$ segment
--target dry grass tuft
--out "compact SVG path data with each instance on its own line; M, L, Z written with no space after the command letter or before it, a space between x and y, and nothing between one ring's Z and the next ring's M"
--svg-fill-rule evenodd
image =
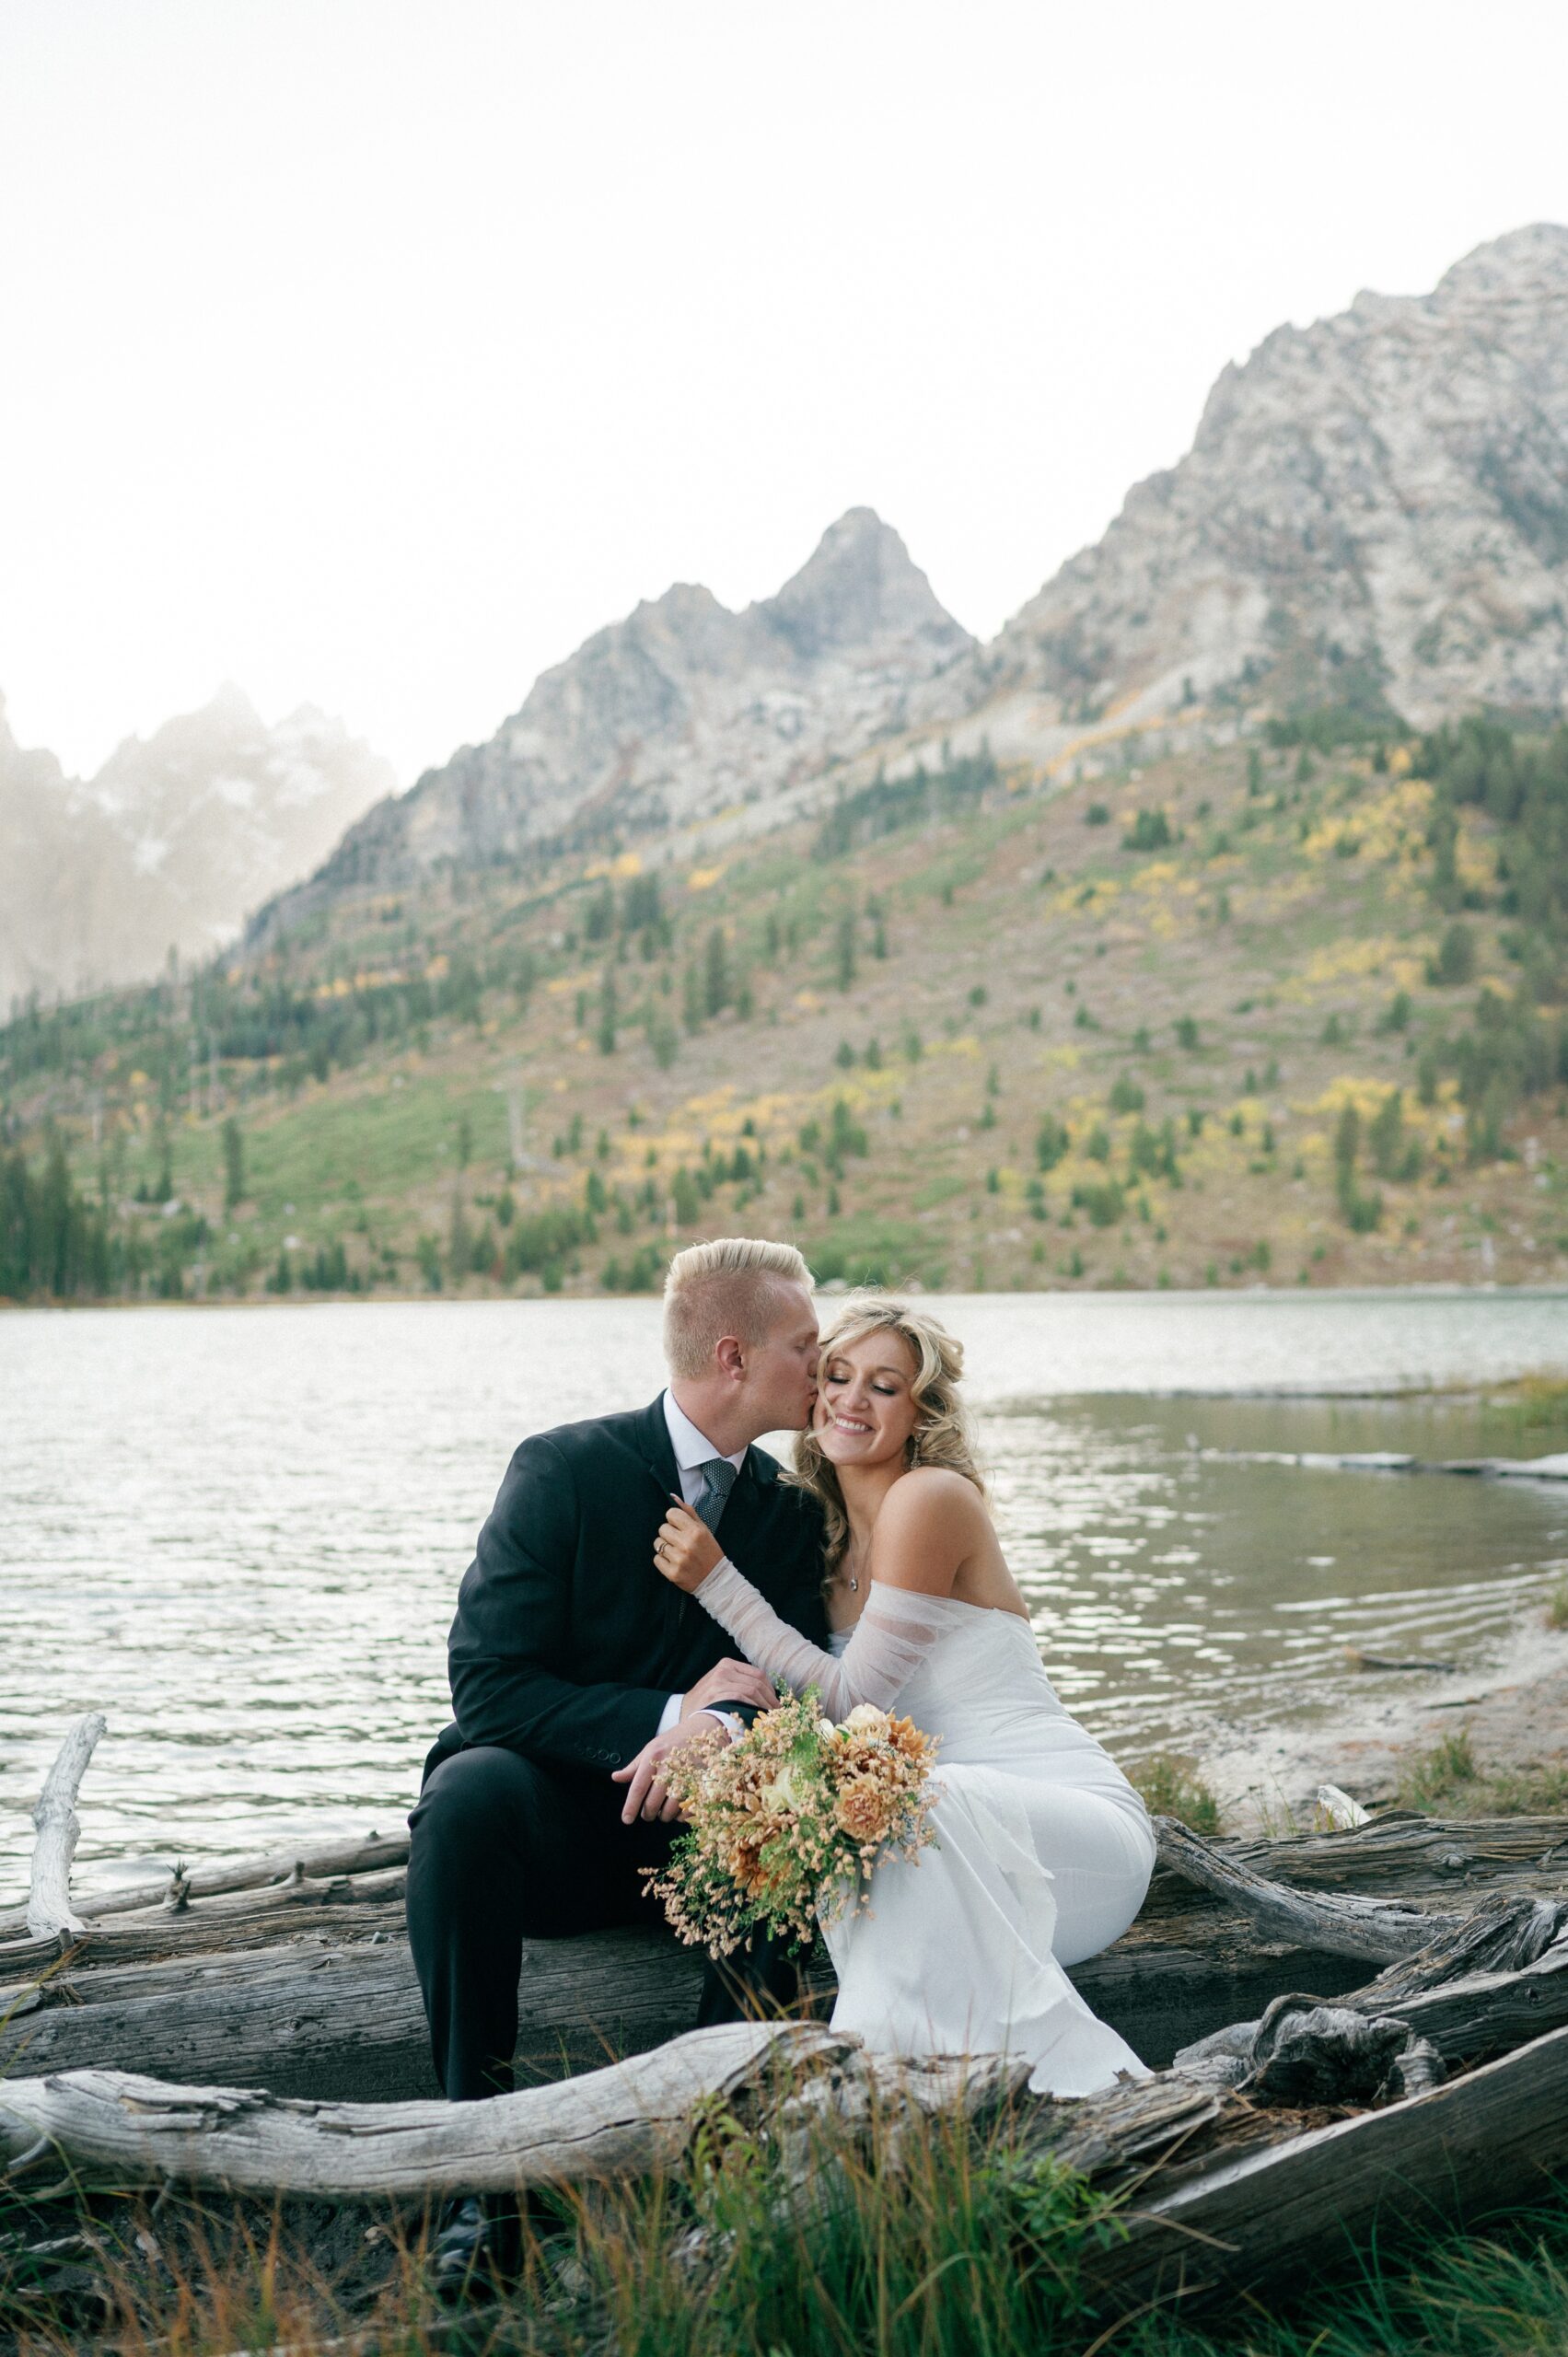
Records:
M1198 1834L1213 1837L1222 1829L1222 1809L1214 1794L1196 1772L1196 1764L1190 1756L1160 1751L1128 1768L1128 1775L1152 1814L1172 1817Z

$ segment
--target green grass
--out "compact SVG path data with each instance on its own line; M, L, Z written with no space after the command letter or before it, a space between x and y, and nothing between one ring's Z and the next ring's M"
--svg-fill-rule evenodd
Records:
M912 1206L917 1212L936 1207L958 1197L970 1192L976 1182L972 1173L948 1175L935 1178L915 1192L912 1198Z
M1568 2349L1568 2194L1466 2234L1400 2224L1395 2208L1377 2240L1334 2270L1291 2277L1191 2317L1168 2312L1120 2318L1089 2296L1094 2262L1124 2235L1120 2201L1028 2146L1026 2114L976 2130L952 2112L928 2120L877 2118L860 2132L820 2121L784 2135L717 2106L701 2119L680 2165L667 2174L557 2194L528 2226L522 2281L505 2303L446 2313L432 2300L424 2270L425 2218L418 2209L296 2202L277 2209L168 2191L155 2208L123 2195L31 2206L0 2192L0 2350L6 2357L59 2357L85 2348L172 2357L285 2347L307 2357L345 2346L407 2357L442 2351L474 2357L1562 2357Z
M1172 1817L1200 1835L1212 1836L1221 1831L1222 1811L1214 1791L1195 1773L1195 1763L1186 1756L1167 1752L1154 1754L1128 1769L1130 1778L1152 1814Z
M1462 1730L1408 1758L1399 1779L1397 1796L1400 1805L1441 1815L1464 1817L1550 1815L1568 1807L1568 1756L1506 1768L1486 1768L1477 1759L1469 1731Z
M1319 2294L1277 2321L1253 2312L1200 2331L1171 2320L1152 2321L1108 2344L1122 2357L1561 2357L1568 2349L1568 2198L1560 2198L1481 2235L1444 2235L1365 2259L1360 2277L1330 2295ZM1273 2303L1266 2291L1256 2305L1266 2310Z
M335 2213L329 2205L295 2204L287 2214L170 2195L155 2219L137 2202L106 2200L30 2212L0 2196L0 2350L66 2351L91 2344L187 2357L280 2344L308 2352L357 2326L375 2328L380 2350L538 2352L538 2357L842 2357L845 2351L1011 2357L1081 2349L1091 2336L1080 2276L1085 2257L1121 2235L1116 2202L1047 2156L1031 2156L1002 2123L978 2134L957 2110L933 2119L877 2118L866 2133L819 2121L781 2136L715 2106L699 2123L680 2169L665 2176L571 2190L529 2229L522 2283L505 2306L475 2312L455 2344L423 2281L424 2220L378 2208ZM55 2282L59 2258L30 2258L29 2246L73 2237L65 2282Z
M1398 1789L1400 1805L1411 1809L1434 1810L1452 1803L1478 1781L1481 1772L1467 1728L1440 1737L1434 1745L1409 1757L1400 1773Z
M802 1243L802 1248L819 1282L840 1280L852 1283L896 1284L912 1274L924 1274L932 1240L920 1227L870 1216L842 1218Z

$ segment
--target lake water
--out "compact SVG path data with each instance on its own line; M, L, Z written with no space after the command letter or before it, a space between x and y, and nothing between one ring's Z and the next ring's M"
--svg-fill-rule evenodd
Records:
M0 1895L24 1885L32 1798L65 1724L91 1706L110 1721L83 1792L82 1883L112 1880L132 1855L184 1856L397 1825L411 1802L424 1746L448 1714L443 1650L457 1585L512 1446L528 1431L652 1398L662 1379L655 1303L536 1301L11 1313L0 1322ZM1568 1445L1562 1429L1531 1434L1471 1404L1380 1397L1420 1385L1482 1385L1539 1369L1568 1373L1568 1295L990 1295L931 1302L968 1346L968 1382L1001 1529L1063 1697L1125 1758L1158 1743L1205 1744L1345 1699L1347 1646L1486 1664L1568 1564L1568 1487L1351 1474L1249 1461L1246 1451L1407 1448L1430 1456L1534 1453Z

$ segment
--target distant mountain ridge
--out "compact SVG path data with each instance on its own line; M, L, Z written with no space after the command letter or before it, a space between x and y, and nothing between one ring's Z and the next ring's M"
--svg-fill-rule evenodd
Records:
M234 939L251 908L319 863L353 819L394 784L391 768L334 720L307 706L269 728L238 689L226 685L202 711L171 720L147 738L128 737L90 782L67 778L52 753L18 748L0 705L0 1011L34 990L46 998L145 977L158 970L172 946L183 958L202 959Z
M1216 380L1186 457L1134 486L1101 540L1075 555L982 647L945 610L896 531L866 506L849 510L777 595L734 612L703 586L680 583L597 633L538 679L509 720L399 795L386 764L308 710L268 732L237 691L119 753L88 786L64 778L49 754L23 754L0 722L0 1001L29 988L76 990L155 970L171 942L194 957L230 938L247 911L257 945L344 890L411 885L434 870L521 858L548 842L643 836L706 821L751 831L886 762L891 772L988 741L999 759L1042 772L1072 760L1111 760L1132 732L1229 729L1265 711L1342 703L1422 726L1480 705L1556 714L1568 711L1568 227L1543 223L1478 247L1423 296L1358 296L1347 311L1302 329L1284 325Z
M974 640L945 611L897 532L863 506L831 525L807 563L775 596L734 613L703 586L679 584L587 640L568 660L541 675L519 709L486 744L462 749L398 800L374 810L348 837L323 875L322 884L402 880L442 861L478 863L510 855L610 813L633 832L696 818L732 803L766 796L901 729L912 718L912 697L973 649Z
M1557 713L1568 706L1568 227L1538 224L1475 250L1423 297L1360 294L1348 311L1304 329L1278 328L1242 366L1225 368L1209 397L1191 449L1176 467L1136 484L1101 541L1071 559L976 659L972 696L1009 750L1039 743L1044 732L1096 717L1134 726L1227 691L1275 702L1380 702L1417 726L1481 704Z
M310 887L306 901L360 885L408 881L440 862L480 863L598 825L630 832L694 819L885 757L892 769L986 738L1003 760L1044 766L1084 743L1175 720L1229 718L1247 709L1344 702L1421 725L1481 705L1549 712L1568 710L1568 227L1538 224L1476 250L1422 297L1362 294L1343 315L1272 332L1245 364L1221 371L1187 457L1135 486L1101 541L1074 556L984 647L947 615L896 532L866 507L849 511L777 597L733 614L703 588L680 585L600 633L538 680L518 712L485 744L465 749L354 828ZM305 903L291 897L267 915L270 931Z

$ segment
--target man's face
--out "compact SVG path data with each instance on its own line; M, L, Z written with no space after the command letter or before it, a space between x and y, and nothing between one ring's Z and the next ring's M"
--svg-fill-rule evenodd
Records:
M763 1341L751 1346L747 1358L748 1387L755 1408L758 1432L804 1429L809 1424L815 1399L819 1342L818 1320L811 1295L804 1285L782 1282L774 1287L775 1315Z

